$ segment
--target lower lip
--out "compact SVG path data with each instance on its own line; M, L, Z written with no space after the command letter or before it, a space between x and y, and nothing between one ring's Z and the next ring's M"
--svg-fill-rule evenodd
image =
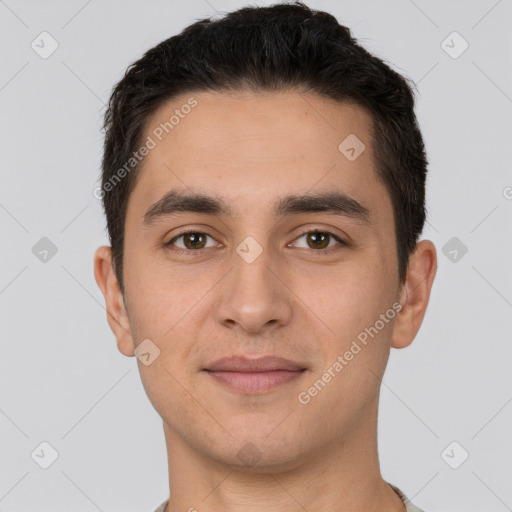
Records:
M280 370L254 373L244 372L220 371L206 371L209 374L222 384L236 391L246 393L260 393L274 389L284 384L292 381L298 378L305 370L294 371Z

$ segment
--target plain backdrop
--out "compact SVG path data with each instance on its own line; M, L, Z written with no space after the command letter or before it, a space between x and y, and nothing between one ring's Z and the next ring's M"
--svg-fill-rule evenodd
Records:
M103 297L93 277L93 251L107 242L102 206L92 193L98 182L102 145L101 120L112 86L121 78L127 66L155 44L175 34L193 21L247 5L235 0L144 1L97 0L47 1L0 0L0 51L1 165L0 218L2 245L0 272L0 510L7 512L152 511L168 494L166 454L161 421L146 397L139 378L136 359L121 356L107 323ZM429 161L428 220L423 237L431 239L438 248L439 268L424 324L410 348L392 351L381 394L379 445L383 477L403 490L413 502L428 512L500 512L512 509L512 374L512 174L511 170L512 122L512 1L310 0L307 5L333 13L370 50L417 84L417 113L426 143ZM40 467L43 456L50 459L54 449L59 458L47 469ZM252 5L268 5L273 2L253 1Z

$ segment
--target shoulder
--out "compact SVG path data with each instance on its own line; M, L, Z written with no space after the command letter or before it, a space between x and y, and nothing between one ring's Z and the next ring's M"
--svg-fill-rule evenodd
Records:
M165 512L165 508L166 508L168 501L167 499L166 501L161 504L154 512Z
M406 512L424 512L423 510L415 506L399 488L391 484L389 484L393 489L397 493L404 503L406 508Z

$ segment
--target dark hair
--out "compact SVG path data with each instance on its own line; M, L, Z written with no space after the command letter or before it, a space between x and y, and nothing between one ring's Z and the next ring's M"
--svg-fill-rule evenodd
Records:
M105 139L102 166L102 196L116 275L123 293L123 260L124 228L128 198L135 185L139 166L132 156L140 145L147 120L165 102L179 95L196 91L278 91L298 87L338 101L355 103L368 111L373 121L372 145L375 156L377 175L388 191L393 205L400 283L405 281L409 258L423 229L425 218L425 186L427 163L423 141L414 112L414 98L408 80L359 45L347 27L340 25L330 13L309 9L302 1L291 4L275 4L269 7L246 7L227 14L216 20L205 18L190 25L179 34L160 43L131 65L114 89L110 98L104 121ZM127 169L127 161L134 170Z

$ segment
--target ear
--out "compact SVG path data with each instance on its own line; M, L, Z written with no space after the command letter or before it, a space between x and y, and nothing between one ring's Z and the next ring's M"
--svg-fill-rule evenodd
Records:
M431 290L437 268L437 256L434 244L428 240L422 240L416 246L415 250L410 259L405 283L401 287L399 300L402 307L396 318L391 343L392 348L404 348L412 343L422 323L429 300Z
M119 351L126 356L134 356L134 344L131 332L130 324L123 297L112 263L111 247L107 246L101 246L96 251L94 259L94 273L96 281L104 296L106 304L107 320L116 338Z

